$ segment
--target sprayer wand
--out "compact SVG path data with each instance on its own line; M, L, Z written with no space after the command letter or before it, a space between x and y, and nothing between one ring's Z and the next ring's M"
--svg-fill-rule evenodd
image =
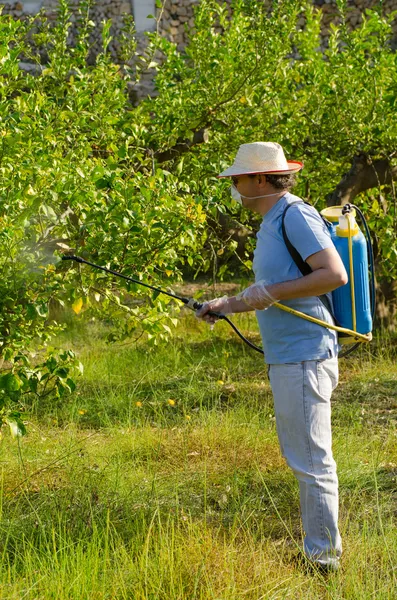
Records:
M67 255L62 257L62 260L72 260L76 262L86 264L90 266L114 275L132 282L169 296L176 299L181 301L190 308L194 310L198 310L203 305L191 299L185 298L164 290L138 280L115 271L90 262L80 257L72 255ZM216 313L211 313L215 316L220 318L223 316Z
M148 288L157 292L167 295L184 303L189 308L195 311L201 308L202 304L196 301L192 298L183 297L156 287L115 271L90 262L80 257L72 255L64 255L61 260L71 260L87 265ZM308 315L276 301L273 306L319 325L347 335L351 335L358 342L369 342L372 338L372 334L361 334L355 331L335 325L329 323ZM206 314L227 322L241 339L254 350L264 355L264 351L259 347L254 344L247 339L230 320L225 314L210 311Z
M156 287L115 271L90 262L78 256L72 255L64 255L61 260L72 260L79 263L86 264L92 267L103 271L132 282L150 289L157 292L167 295L184 303L189 308L195 311L201 308L202 304L196 301L192 298L183 297ZM239 337L253 349L262 354L264 354L262 349L249 341L225 315L209 310L208 315L217 317L218 319L225 320L233 329Z

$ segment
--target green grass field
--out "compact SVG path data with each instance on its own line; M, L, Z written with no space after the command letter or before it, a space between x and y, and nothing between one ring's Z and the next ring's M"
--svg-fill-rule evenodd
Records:
M346 599L374 600L397 599L397 385L396 348L391 339L380 338L341 364L340 384L333 397L334 450L340 482L340 524L344 547L342 570L325 578L315 573L306 573L294 560L302 543L297 484L279 452L270 390L262 357L243 344L224 322L217 324L213 332L189 314L182 318L173 340L156 348L125 343L111 346L105 344L106 325L80 326L80 319L56 343L75 349L86 370L75 393L61 401L47 400L32 406L26 438L12 439L5 431L1 443L1 470L0 599L79 600L89 599L174 600ZM256 342L260 343L255 319L251 314L232 319Z

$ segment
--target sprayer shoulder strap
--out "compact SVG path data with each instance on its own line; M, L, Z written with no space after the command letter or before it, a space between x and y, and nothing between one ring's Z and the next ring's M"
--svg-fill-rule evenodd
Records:
M308 263L304 261L299 253L290 241L287 235L285 225L285 217L287 212L289 208L295 204L307 204L308 206L312 206L308 203L303 201L298 201L288 205L285 209L282 216L282 233L284 241L289 252L292 258L302 274L303 276L310 274L312 271L312 269ZM336 323L335 315L334 316L328 296L324 294L318 297L329 312ZM323 220L328 228L328 222L320 215Z

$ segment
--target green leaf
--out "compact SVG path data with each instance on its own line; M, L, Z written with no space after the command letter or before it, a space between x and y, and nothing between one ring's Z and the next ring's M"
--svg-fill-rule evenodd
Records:
M66 384L70 387L69 388L72 393L76 388L76 384L73 379L69 378L66 380Z
M56 369L54 373L55 374L62 379L66 379L67 378L69 373L69 369L65 367L60 367Z
M14 392L20 389L22 385L22 383L18 377L13 373L7 373L7 374L0 376L0 388L8 392Z
M33 377L28 380L28 384L29 388L33 393L37 393L38 389L39 380L35 377Z
M48 218L53 221L57 221L58 219L57 215L52 207L42 204L40 208L40 212L41 212Z
M95 185L97 189L105 189L111 187L110 183L108 178L104 177L96 180Z
M34 306L38 315L43 318L46 318L48 315L48 307L46 304L40 303L41 304L37 304Z
M14 354L12 348L8 347L4 350L3 357L5 361L10 361L12 358Z
M45 365L51 374L52 374L57 367L58 363L57 359L53 356L50 356L45 363Z
M28 304L26 308L26 315L28 319L29 320L33 320L36 318L38 313L37 314L36 307L32 304Z

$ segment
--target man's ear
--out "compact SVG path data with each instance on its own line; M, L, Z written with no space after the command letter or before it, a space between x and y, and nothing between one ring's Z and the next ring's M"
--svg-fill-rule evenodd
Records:
M263 174L258 174L258 184L263 185L263 187L266 183L266 176Z

